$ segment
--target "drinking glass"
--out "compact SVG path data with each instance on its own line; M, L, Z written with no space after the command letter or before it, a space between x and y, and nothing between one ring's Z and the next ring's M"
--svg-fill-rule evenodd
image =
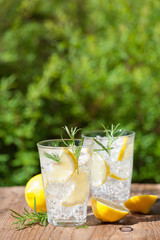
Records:
M83 134L84 140L84 144L94 143L94 147L92 156L91 171L91 193L93 197L99 197L120 203L121 204L128 199L129 199L133 167L133 154L135 133L132 131L125 131L119 130L118 135L122 135L118 137L116 136L112 138L113 142L110 146L110 139L106 135L104 131L96 131L90 132ZM106 152L108 151L104 150L109 148L111 152Z
M45 140L37 143L39 153L42 176L45 195L47 208L47 212L48 222L56 226L69 226L82 225L86 222L88 198L90 186L90 167L93 144L85 144L82 145L80 140L75 140L74 142L68 139L62 140Z

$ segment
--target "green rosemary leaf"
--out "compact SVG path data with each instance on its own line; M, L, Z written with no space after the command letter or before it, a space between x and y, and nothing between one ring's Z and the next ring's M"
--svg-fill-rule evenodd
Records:
M36 223L35 220L30 220L32 221L29 221L25 224L27 225L31 225Z
M34 196L34 211L37 216L36 204L36 198Z
M17 219L22 219L20 217L14 216L12 213L11 216Z
M23 216L11 209L9 210L11 211L18 216L23 217ZM15 218L17 218L16 216ZM12 215L12 214L11 213L11 215Z
M89 228L89 226L85 225L81 226L77 226L76 229L83 228Z
M11 225L17 224L21 222L19 221L12 223Z
M94 137L94 141L102 147L104 151L105 150L107 153L108 151L108 149L101 143L96 139ZM98 150L100 150L99 148ZM95 150L96 150L96 149L95 148ZM102 150L102 149L101 148L101 150Z
M25 208L24 207L24 212L27 214L29 214L28 210Z
M43 156L50 159L55 161L59 163L60 163L60 159L59 155L54 153L50 154L46 153L48 152L43 151Z
M43 226L46 227L47 223L47 218L45 218L42 223L43 223Z

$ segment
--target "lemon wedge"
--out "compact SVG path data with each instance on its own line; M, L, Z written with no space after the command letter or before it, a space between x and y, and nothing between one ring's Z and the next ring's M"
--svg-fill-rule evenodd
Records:
M93 187L98 187L104 184L106 180L109 175L110 171L109 167L106 162L107 161L104 161L102 156L101 155L101 154L95 152L93 155L92 159L91 172L91 182Z
M157 200L157 196L153 195L141 195L139 196L134 196L132 197L128 200L124 202L124 206L130 210L130 211L134 212L138 212L146 214L149 213L151 207L155 202Z
M45 177L47 178L47 182L65 182L69 180L73 175L78 166L77 159L73 153L69 150L65 150L60 157L60 163L53 161L53 162L50 166L49 171L45 172Z
M129 212L129 210L122 206L118 204L111 201L100 198L93 198L92 196L91 200L91 204L93 212L96 218L102 221L107 222L114 222L119 220L125 217Z
M90 186L89 177L87 172L75 172L71 180L72 182L70 183L74 186L72 191L66 198L62 200L62 205L67 207L71 207L76 205L79 204L83 203L88 195Z
M122 161L126 147L126 142L127 144L128 137L125 137L124 140L123 144L118 157L118 161Z

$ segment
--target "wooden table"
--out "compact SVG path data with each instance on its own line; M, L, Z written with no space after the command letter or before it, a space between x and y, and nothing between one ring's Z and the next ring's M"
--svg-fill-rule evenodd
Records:
M88 209L88 219L87 224L90 228L84 228L78 229L75 227L55 227L49 224L45 227L39 225L35 225L31 227L24 228L18 231L14 229L14 225L10 224L16 220L10 215L10 208L22 214L24 206L29 210L25 201L24 192L24 187L8 187L0 188L0 240L67 240L90 240L88 239L97 240L135 240L144 240L142 239L160 240L160 184L132 184L131 195L150 194L158 195L158 198L156 202L152 207L150 214L146 215L138 214L129 214L123 219L118 222L114 223L102 223L94 217L89 202Z

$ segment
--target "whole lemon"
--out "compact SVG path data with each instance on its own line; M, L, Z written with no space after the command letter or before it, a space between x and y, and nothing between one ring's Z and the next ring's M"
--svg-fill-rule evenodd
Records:
M42 174L38 174L30 179L27 183L25 189L25 197L26 201L30 208L31 207L34 211L34 198L36 198L36 208L37 212L40 212L42 210L46 212L46 204L44 191L43 186L42 178Z

